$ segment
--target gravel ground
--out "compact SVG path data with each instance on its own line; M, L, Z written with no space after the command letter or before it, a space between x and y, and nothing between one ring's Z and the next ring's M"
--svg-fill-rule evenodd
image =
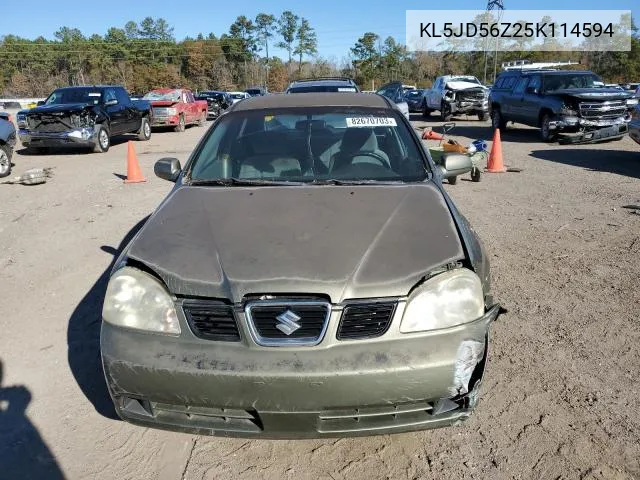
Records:
M627 138L619 142L572 147L539 143L536 130L513 127L502 134L505 163L523 169L522 173L484 174L480 184L462 180L447 189L481 236L491 257L495 296L509 311L494 326L482 400L473 416L459 427L409 434L331 441L248 441L186 435L136 427L112 418L99 364L98 338L101 302L108 268L121 241L150 213L169 190L170 184L152 176L152 162L163 156L175 156L184 161L204 129L192 127L184 133L155 133L149 143L134 142L147 183L124 186L119 175L125 174L126 144L123 139L106 154L61 154L30 157L19 150L14 157L14 175L33 167L54 167L54 178L40 186L0 185L0 365L0 478L66 478L183 479L254 478L329 479L429 479L452 478L621 479L640 478L640 442L639 393L640 293L637 288L640 269L640 217L620 206L640 202L640 147ZM460 120L452 136L462 142L489 136L488 123Z

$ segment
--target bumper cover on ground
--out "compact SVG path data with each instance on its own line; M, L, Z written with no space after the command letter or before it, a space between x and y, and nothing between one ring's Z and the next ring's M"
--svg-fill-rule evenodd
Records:
M426 334L405 335L391 340L339 342L328 347L298 348L256 347L246 338L241 342L213 342L196 339L187 331L178 339L123 330L103 323L101 342L103 362L108 386L118 413L125 420L145 426L210 435L270 438L304 438L364 435L425 429L450 425L468 417L476 402L485 363L489 325L500 313L497 305L474 323ZM476 365L467 393L456 395L452 393L459 347L465 341L482 342L485 346L483 359Z

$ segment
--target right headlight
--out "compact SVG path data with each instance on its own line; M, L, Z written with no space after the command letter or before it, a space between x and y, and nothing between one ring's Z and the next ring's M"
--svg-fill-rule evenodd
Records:
M484 298L482 284L479 277L472 271L464 268L460 268L437 275L424 282L409 295L400 327L402 333L420 332L447 328L470 322L479 318L484 314Z
M174 303L168 291L156 278L140 270L130 267L123 267L115 272L109 281L103 306L102 316L104 321L113 325L138 330L173 335L179 335L181 331Z

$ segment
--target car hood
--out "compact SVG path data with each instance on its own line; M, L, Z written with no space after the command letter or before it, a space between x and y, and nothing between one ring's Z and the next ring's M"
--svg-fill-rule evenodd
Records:
M126 255L156 272L173 294L221 298L239 302L246 294L327 294L334 303L347 299L407 295L412 287L436 267L464 258L464 251L452 216L439 189L431 182L417 185L262 187L199 187L185 186L175 189L150 218L131 244Z
M569 97L584 100L598 100L602 101L611 100L615 100L631 98L629 93L615 89L605 88L572 88L570 89L561 89L547 92L546 95L555 95Z
M181 102L177 101L179 100L174 101L168 100L156 100L154 101L149 101L152 106L157 107L161 106L164 107L169 107Z
M26 113L31 114L52 114L59 113L76 112L81 111L90 105L86 103L71 103L69 104L64 104L44 105L33 108L26 111Z
M486 90L486 87L483 86L476 83L463 81L450 81L445 83L447 87L452 90L456 90L479 89Z

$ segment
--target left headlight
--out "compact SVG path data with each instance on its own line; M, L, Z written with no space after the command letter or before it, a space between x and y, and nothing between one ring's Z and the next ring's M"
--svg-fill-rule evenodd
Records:
M122 267L110 278L105 297L102 314L104 321L117 326L150 332L172 335L179 335L181 331L173 299L163 285L154 277L140 270L130 267Z
M630 98L626 100L626 105L629 106L634 106L638 105L639 101L639 99L637 98Z
M479 277L473 271L463 268L443 273L431 278L411 293L407 302L399 330L404 333L427 331L447 328L470 322L479 318L484 314L484 298L482 284Z

